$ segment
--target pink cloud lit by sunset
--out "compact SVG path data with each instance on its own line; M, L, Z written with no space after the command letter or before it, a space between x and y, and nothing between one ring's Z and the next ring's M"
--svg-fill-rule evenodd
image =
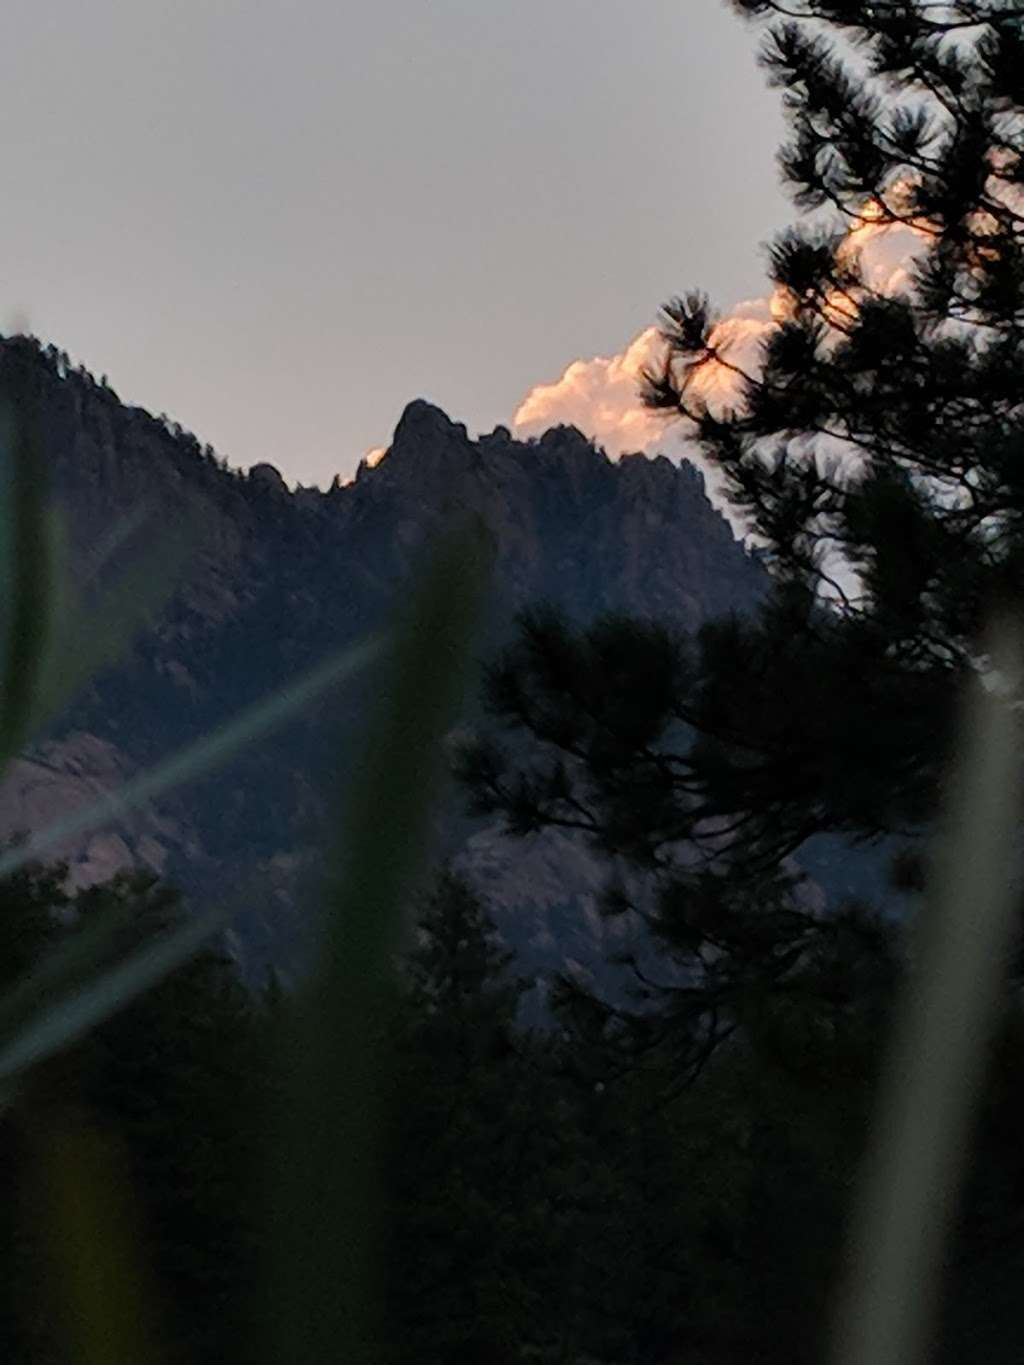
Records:
M558 378L534 386L515 410L513 425L518 436L533 436L557 424L574 425L602 446L612 458L634 451L686 454L686 438L664 415L645 409L638 398L641 373L646 366L656 367L664 355L664 343L656 326L645 328L618 354L573 360ZM880 223L878 206L868 205L838 252L840 263L849 264L858 257L865 285L873 291L890 295L910 286L913 261L927 244L928 236L923 225ZM779 290L770 296L747 300L736 305L716 324L710 340L729 363L746 373L757 374L763 341L789 313L791 303ZM711 361L695 375L695 392L713 408L727 407L737 399L738 376L729 367ZM853 306L846 298L836 303L837 322Z

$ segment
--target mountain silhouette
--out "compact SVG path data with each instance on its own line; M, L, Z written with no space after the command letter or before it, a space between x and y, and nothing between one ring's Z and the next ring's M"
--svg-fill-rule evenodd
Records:
M613 611L670 621L689 631L725 610L750 608L763 590L765 575L709 501L697 468L639 454L612 461L572 426L521 442L502 427L475 439L437 407L419 398L406 406L385 455L372 467L363 462L351 483L291 491L270 463L239 473L177 424L121 402L112 388L30 337L0 340L0 375L16 366L39 434L44 476L66 526L71 577L101 604L112 583L139 571L155 543L187 534L189 553L180 584L116 663L89 681L56 722L18 758L0 791L0 830L34 829L186 744L338 650L383 628L416 579L432 541L453 516L474 513L494 538L495 564L481 651L508 637L516 611L543 599L580 622ZM305 934L306 907L333 808L328 796L353 754L376 689L372 671L218 771L102 832L70 841L62 851L77 882L96 880L129 863L147 866L179 884L196 904L229 891L251 896L237 930L239 953L252 964L288 955ZM438 822L438 846L490 895L503 935L538 967L548 962L594 968L603 931L593 903L600 872L585 849L548 835L513 850L497 831L460 815L456 793Z

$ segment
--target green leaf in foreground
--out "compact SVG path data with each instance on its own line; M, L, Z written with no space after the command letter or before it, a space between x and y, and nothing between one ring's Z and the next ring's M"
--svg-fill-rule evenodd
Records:
M484 554L478 538L468 534L443 543L401 630L362 760L350 783L347 809L327 886L327 913L318 965L295 1013L286 1058L290 1100L272 1163L276 1221L269 1238L273 1259L265 1295L267 1360L314 1364L373 1360L380 1324L381 1125L389 1068L383 1040L391 987L391 962L399 945L401 914L426 846L445 733L454 719L484 579Z
M1002 680L1000 687L976 685L964 728L962 757L936 858L919 951L882 1079L875 1133L866 1164L864 1190L855 1214L850 1275L837 1320L833 1357L838 1365L916 1365L926 1353L941 1263L942 1245L958 1193L978 1075L983 1070L1019 889L1018 840L1022 808L1021 719L1019 698L1024 651L1017 621L1003 621L994 636L989 679Z

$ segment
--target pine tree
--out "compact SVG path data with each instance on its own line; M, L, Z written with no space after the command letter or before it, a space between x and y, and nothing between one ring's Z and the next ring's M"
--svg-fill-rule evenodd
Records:
M515 1028L518 1000L526 984L508 974L511 956L499 943L486 906L463 878L442 869L418 907L417 936L401 963L395 1046L394 1143L391 1159L393 1208L392 1315L396 1325L395 1360L456 1359L461 1350L510 1344L521 1328L528 1291L525 1262L534 1196L528 1189L535 1143L529 1128L531 1071Z
M735 371L706 298L693 294L665 306L665 366L647 377L647 402L687 424L764 550L777 590L764 621L743 629L730 622L708 632L700 658L703 693L694 718L734 785L724 796L733 811L753 811L751 837L769 828L793 842L820 828L862 836L916 830L934 811L962 684L975 668L985 621L1002 603L1018 604L1024 583L1024 483L1024 7L1018 1L958 0L954 3L737 0L742 13L790 17L771 27L762 55L772 81L781 88L794 135L779 156L783 174L801 207L826 213L781 236L770 252L777 324L766 336L759 372ZM871 267L871 247L898 229L912 254L901 280ZM708 396L708 369L733 380L728 404Z
M493 921L480 897L463 877L444 867L424 897L416 925L416 942L405 955L402 964L407 1006L417 1012L422 1024L450 1033L455 1041L452 1061L465 1068L482 1055L500 1056L511 1045L510 1036L515 1024L519 999L529 982L508 973L515 955L500 943Z
M782 88L793 135L779 161L799 207L817 212L772 246L773 322L756 366L739 366L706 296L692 292L664 308L665 361L645 377L645 400L689 431L758 545L772 585L759 610L710 623L692 640L646 622L604 621L578 631L545 611L523 617L516 643L490 670L485 693L495 722L518 737L514 751L493 732L465 748L458 763L479 810L502 813L513 835L553 826L576 830L610 861L609 913L634 913L674 960L673 977L646 982L647 1002L673 1018L691 1068L739 1024L753 998L813 991L830 1012L859 994L850 966L885 977L882 929L863 913L821 915L791 861L816 835L901 847L892 869L905 889L920 884L920 848L940 801L964 686L978 668L984 624L993 611L1020 601L1024 572L1024 5L975 0L936 5L910 0L737 0L747 16L775 16L762 55L772 81ZM898 279L872 270L870 244L892 231L903 232L914 256Z
M514 837L553 827L573 831L608 861L607 912L636 920L637 1010L597 999L566 978L560 995L590 1042L573 1060L593 1066L602 1041L628 1038L637 1058L666 1055L670 1084L689 1085L690 1117L707 1122L710 1205L690 1219L707 1234L706 1255L692 1261L698 1309L679 1316L692 1332L684 1358L820 1359L810 1303L822 1303L870 1099L872 1074L901 957L892 929L868 907L815 905L794 863L814 835L895 845L893 888L917 893L922 883L921 849L941 799L964 688L983 662L983 627L995 611L1019 611L1024 572L1024 10L1020 0L778 0L735 0L747 17L774 19L762 53L771 79L781 88L793 134L779 161L806 219L772 246L773 314L757 364L741 365L706 296L691 292L664 308L665 359L645 377L645 400L688 431L759 548L771 585L759 609L711 623L692 639L645 621L603 620L581 630L543 609L524 615L514 644L492 664L484 690L493 725L458 757L477 811L500 814ZM960 1249L970 1352L1001 1359L1017 1347L1009 1315L999 1307L1019 1245L1021 1118L1013 1095L1019 1010L1011 1009L1001 1080L989 1095ZM900 273L877 270L871 253L894 232L912 249ZM661 961L641 950L650 935Z
M808 1040L810 1025L834 1042L833 1064L847 1045L860 1052L866 1018L881 1019L900 964L890 927L866 904L850 903L827 911L809 898L798 869L783 860L802 840L732 806L740 781L756 779L747 767L728 768L726 755L702 733L688 703L701 688L687 644L653 623L606 619L578 631L549 611L534 611L521 617L519 638L486 672L485 699L494 717L518 736L514 750L492 734L465 744L456 763L478 813L500 814L510 835L524 837L550 826L577 832L609 866L602 911L631 921L634 930L614 957L624 969L623 990L613 1003L565 973L558 977L552 1004L574 1031L573 1065L587 1067L588 1048L616 1071L628 1070L640 1054L672 1051L678 1085L695 1081L720 1046L738 1031L777 1034L784 1014L803 1013L804 1025L788 1030ZM786 782L784 755L779 755L778 783ZM775 793L783 811L787 796Z

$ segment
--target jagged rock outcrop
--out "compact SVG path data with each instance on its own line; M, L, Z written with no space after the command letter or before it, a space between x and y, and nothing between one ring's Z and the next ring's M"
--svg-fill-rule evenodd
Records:
M497 544L499 589L509 605L520 605L541 595L555 598L574 615L586 617L598 610L618 610L673 619L688 628L726 609L749 603L762 581L756 566L738 547L728 523L707 501L702 474L693 466L635 454L613 463L575 428L561 426L527 442L514 441L503 427L471 443L464 426L452 422L438 409L418 399L406 408L387 453L373 469L364 467L354 486L338 490L350 515L347 528L358 542L364 529L378 538L386 521L399 545L413 547L455 506L475 510L494 532Z
M573 428L560 427L522 443L501 427L474 441L439 409L419 398L406 407L384 458L344 486L290 493L273 465L235 473L178 425L128 406L53 349L19 337L0 343L0 369L17 364L27 376L52 492L66 519L77 583L92 573L98 602L120 574L133 573L162 530L192 535L183 582L117 665L88 683L45 738L49 778L42 786L38 755L14 770L9 796L0 798L0 828L31 824L47 813L84 798L81 783L108 783L180 747L337 650L380 626L418 570L426 545L453 513L473 511L488 525L497 551L486 638L493 643L508 632L514 610L544 598L581 621L608 610L669 619L690 630L721 611L749 606L763 589L762 572L737 544L726 520L709 504L697 469L639 455L612 462ZM358 738L375 683L369 675L217 773L182 790L107 841L63 849L82 878L127 856L164 872L198 899L251 886L253 908L242 930L256 954L271 953L303 917L296 888L316 865L311 852L323 836L330 787ZM504 872L496 833L453 820L442 831L442 842L496 894L506 937L523 944L549 933L551 954L594 955L597 931L585 913L595 876L582 850L550 844L512 854Z

